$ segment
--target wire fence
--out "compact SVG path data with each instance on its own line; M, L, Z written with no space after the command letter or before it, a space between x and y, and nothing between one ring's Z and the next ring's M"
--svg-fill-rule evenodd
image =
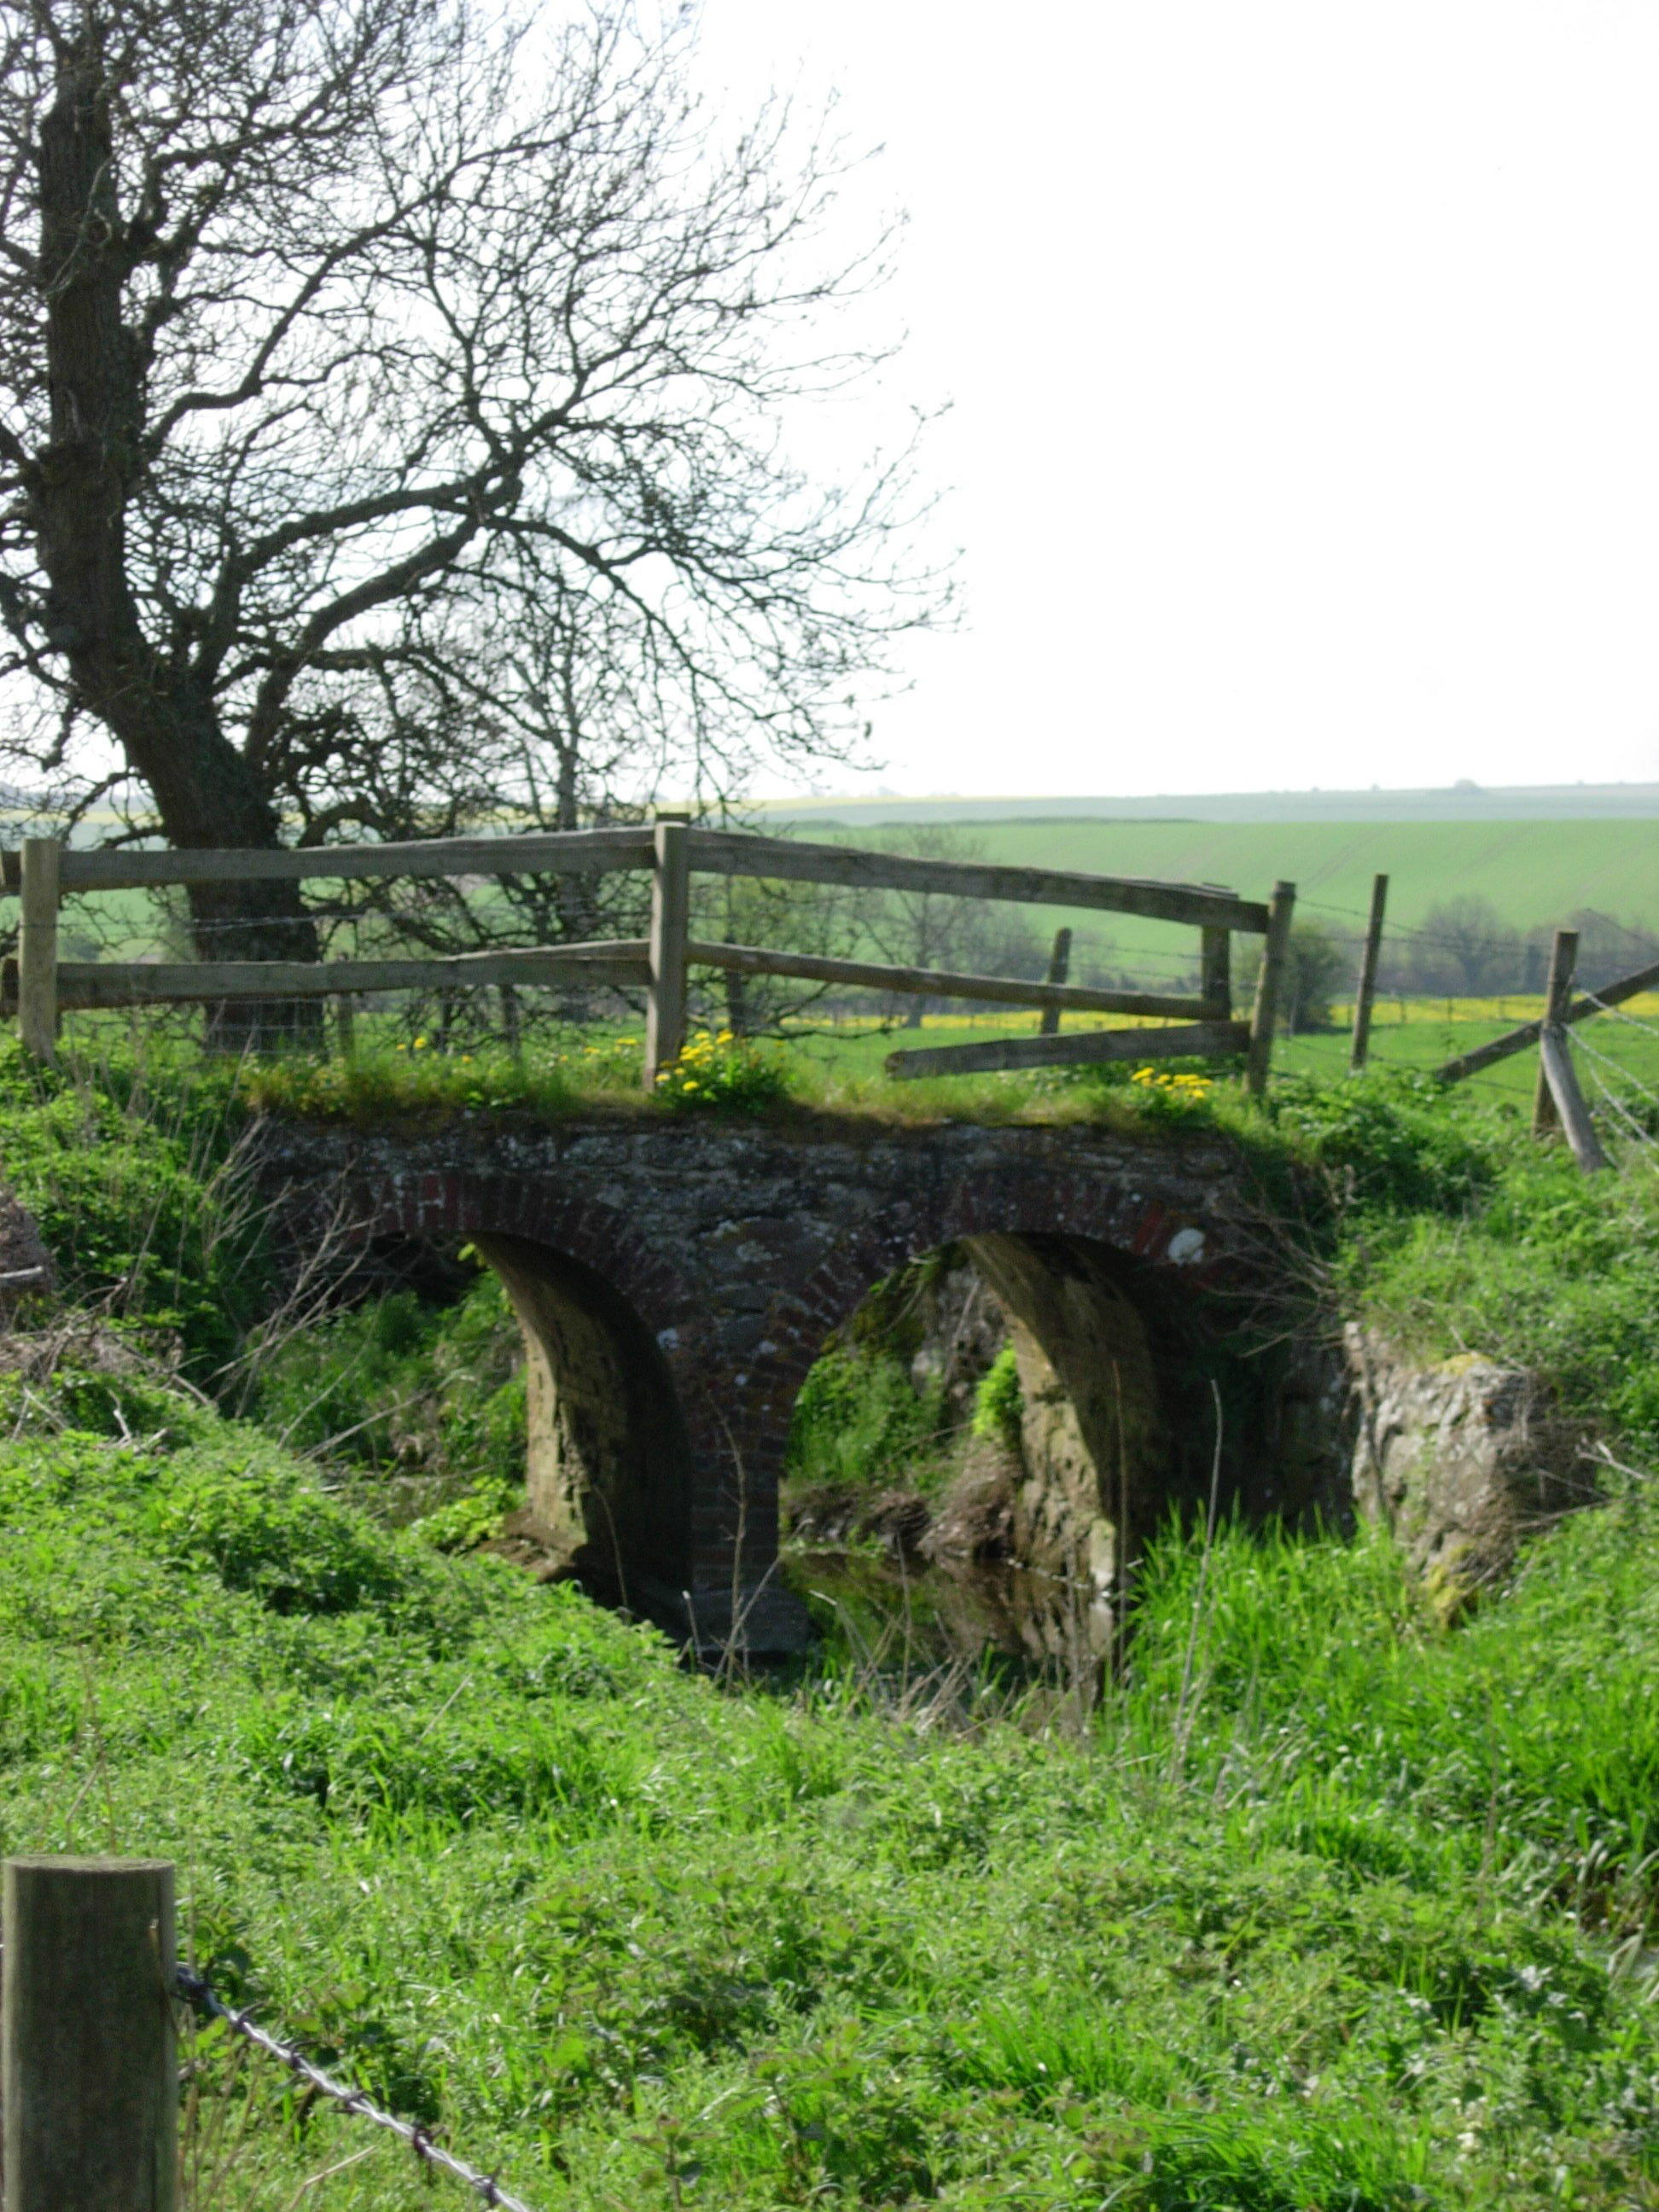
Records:
M532 2212L525 2201L504 2189L494 2177L473 2166L435 2141L428 2130L386 2111L360 2089L336 2079L298 2049L256 2023L247 2011L226 2004L204 1977L182 1964L175 1969L174 1984L178 1996L202 2017L222 2021L233 2033L276 2060L297 2079L349 2114L363 2118L401 2140L425 2167L446 2172L473 2191L484 2204L507 2212Z

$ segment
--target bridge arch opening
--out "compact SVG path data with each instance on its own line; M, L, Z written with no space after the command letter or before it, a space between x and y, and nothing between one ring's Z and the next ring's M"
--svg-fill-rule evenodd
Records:
M526 1528L551 1560L577 1576L599 1597L643 1615L668 1612L687 1583L692 1528L692 1453L674 1380L662 1347L628 1298L593 1267L560 1249L524 1237L491 1231L475 1234L476 1249L501 1279L523 1337L526 1366Z
M1320 1410L1306 1403L1318 1377L1297 1362L1293 1347L1266 1346L1240 1329L1241 1308L1199 1285L1179 1266L1160 1265L1096 1237L1015 1228L975 1231L902 1266L854 1304L830 1342L856 1358L890 1334L919 1394L941 1383L950 1404L943 1478L935 1466L927 1510L905 1507L902 1474L876 1477L867 1518L801 1484L787 1501L802 1540L864 1528L940 1565L980 1563L1032 1578L1020 1594L1020 1641L1056 1653L1073 1625L1063 1617L1079 1605L1097 1655L1121 1632L1145 1547L1172 1516L1192 1524L1206 1509L1217 1441L1217 1396L1222 1411L1219 1508L1258 1522L1330 1510L1336 1468ZM1018 1432L997 1443L970 1435L975 1390L999 1349L1018 1373Z

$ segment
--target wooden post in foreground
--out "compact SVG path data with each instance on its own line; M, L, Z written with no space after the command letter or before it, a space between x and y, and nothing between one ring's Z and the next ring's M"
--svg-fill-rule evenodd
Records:
M1554 933L1544 1017L1545 1028L1553 1026L1565 1032L1565 1018L1569 1006L1578 942L1578 932L1559 928ZM1532 1133L1536 1139L1554 1133L1561 1124L1541 1056L1534 1094Z
M8 1859L3 1875L4 1983L0 2027L0 2092L3 2096L6 2212L173 2212L177 2197L177 2066L171 1992L175 1964L173 1864L169 1862L41 1856Z
M1067 982L1069 973L1069 960L1073 933L1069 927L1062 926L1056 931L1046 980L1049 985L1063 986ZM1048 1007L1042 1012L1039 1027L1039 1035L1052 1036L1059 1033L1060 1010L1057 1007Z
M1231 1018L1231 933L1224 928L1206 927L1200 930L1200 994L1218 1019Z
M1389 875L1378 873L1374 877L1370 906L1358 982L1351 1045L1350 1072L1361 1072L1366 1064L1372 1008L1376 991L1389 882Z
M55 1061L58 1027L58 919L59 889L59 844L56 839L32 837L22 840L20 859L21 913L18 950L18 1010L20 1042L34 1058L48 1062Z
M646 1094L653 1092L659 1073L677 1061L684 1042L686 949L689 934L689 816L659 811L655 823L648 987L643 1078Z
M1264 1095L1270 1066L1273 1032L1279 993L1287 957L1296 893L1294 883L1276 882L1269 903L1268 927L1256 987L1247 1063L1246 1084L1249 1096L1259 1098Z

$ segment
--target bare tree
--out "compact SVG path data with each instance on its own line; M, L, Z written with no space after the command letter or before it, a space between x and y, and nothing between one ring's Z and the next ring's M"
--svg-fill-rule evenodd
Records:
M866 916L869 936L883 959L902 965L1036 979L1046 972L1046 956L1027 915L992 902L925 890L886 893ZM957 862L981 861L986 856L982 842L947 824L908 827L882 839L890 849L915 857ZM930 1001L914 995L904 1001L904 1025L919 1027Z
M100 801L186 847L441 830L476 818L568 822L669 773L707 798L736 788L757 761L824 760L855 745L892 636L937 616L946 592L913 564L911 446L823 485L790 464L780 428L792 402L843 389L874 357L828 343L823 316L880 278L887 240L851 262L826 260L824 220L844 164L776 104L725 139L690 87L691 20L645 25L624 0L599 0L573 25L447 0L0 0L0 464L12 501L0 522L0 612L45 719L21 738L74 813ZM192 894L197 944L258 957L313 953L316 927L294 886L239 884Z

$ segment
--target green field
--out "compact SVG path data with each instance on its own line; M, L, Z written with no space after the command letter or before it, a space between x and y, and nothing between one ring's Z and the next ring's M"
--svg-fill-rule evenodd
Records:
M1586 907L1635 924L1659 927L1659 819L1541 823L1408 823L1370 824L1008 822L977 831L994 857L1027 864L1228 884L1247 896L1264 898L1276 878L1291 879L1308 910L1364 919L1375 872L1389 874L1389 918L1404 927L1417 927L1430 907L1462 896L1486 899L1508 923L1525 928Z
M1659 819L1492 822L1273 823L1142 822L1070 817L972 822L957 834L989 858L1019 865L1224 885L1248 897L1265 900L1277 879L1297 884L1299 915L1343 938L1362 930L1376 873L1389 875L1389 927L1395 931L1419 928L1431 909L1465 897L1486 901L1502 922L1522 931L1558 925L1587 908L1633 929L1659 929ZM1039 933L1067 921L1078 936L1077 957L1131 969L1153 983L1195 966L1195 933L1168 925L1082 910L1025 909ZM803 832L858 843L903 844L907 832L893 826L855 830L827 826Z

